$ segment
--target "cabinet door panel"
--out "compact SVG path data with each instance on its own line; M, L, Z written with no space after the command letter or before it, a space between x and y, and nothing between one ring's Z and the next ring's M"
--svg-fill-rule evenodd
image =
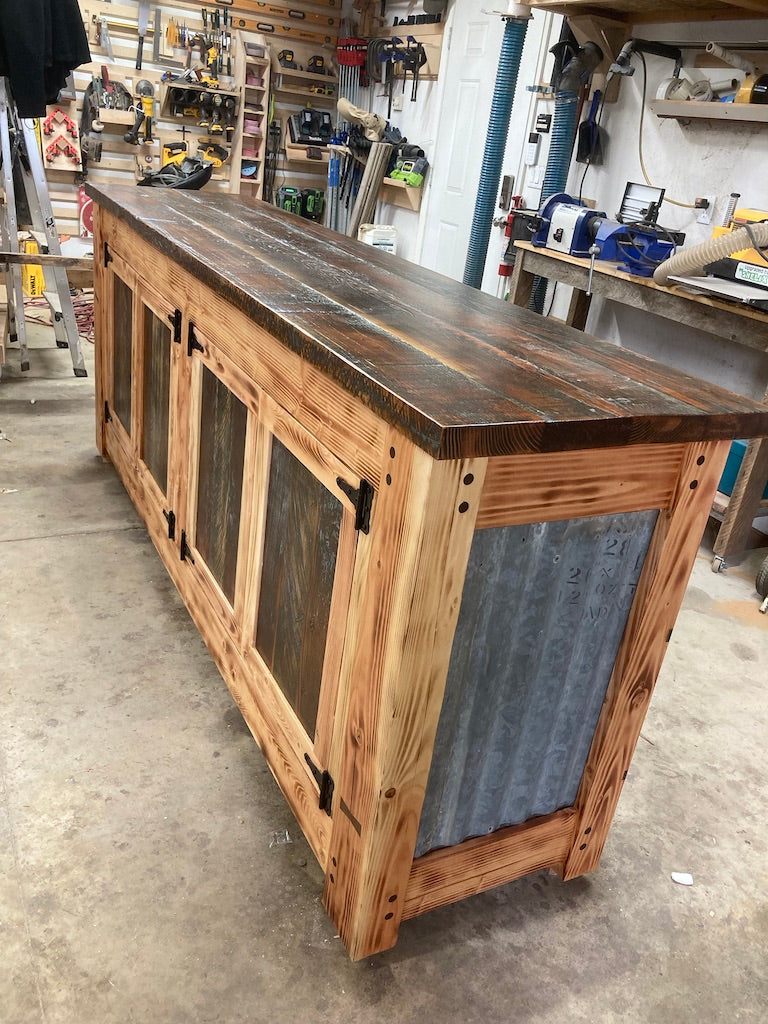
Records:
M247 409L207 367L202 365L200 435L195 546L230 603L234 602L240 522L247 415Z
M254 644L309 735L313 736L315 731L342 516L342 505L277 438L273 438L270 470L260 599Z
M142 458L159 488L165 495L168 491L168 458L171 357L171 330L148 306L144 306L143 336L144 340L143 375Z
M112 329L113 345L113 377L112 381L113 401L113 410L126 432L131 435L131 425L132 403L131 399L132 377L133 295L131 288L114 273L112 277L113 289Z

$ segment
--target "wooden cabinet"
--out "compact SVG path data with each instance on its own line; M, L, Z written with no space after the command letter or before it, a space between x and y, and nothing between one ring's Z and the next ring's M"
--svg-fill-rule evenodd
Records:
M91 189L98 209L97 437L100 449L112 460L324 871L323 901L353 959L391 947L404 919L548 866L569 879L597 867L731 439L768 433L765 408L292 217L266 204L173 191Z

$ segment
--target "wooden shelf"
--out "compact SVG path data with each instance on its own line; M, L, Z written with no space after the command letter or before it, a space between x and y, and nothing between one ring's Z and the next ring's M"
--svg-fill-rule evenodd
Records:
M329 105L335 105L336 101L335 93L331 95L314 93L304 89L297 89L286 87L273 87L273 91L275 95L293 98L293 97L304 100L308 100L315 104L319 102Z
M291 164L299 163L308 166L317 167L319 173L324 173L329 161L329 153L327 147L311 147L306 144L296 144L289 142L285 142L284 147L287 162ZM307 158L306 153L308 148L318 148L322 154L320 159Z
M698 21L718 21L738 19L757 19L765 16L764 6L756 0L670 0L615 0L611 3L597 3L593 0L532 0L530 7L572 17L598 14L619 20L628 25L647 23L674 23Z
M768 105L666 100L651 100L649 104L651 110L660 118L669 118L685 121L696 119L762 124L768 123Z
M314 72L303 70L284 68L277 63L273 67L272 71L274 76L283 76L289 78L308 80L319 83L334 83L338 81L338 76L335 74L319 74Z
M409 185L402 180L385 177L379 192L379 200L414 212L419 210L422 202L422 188Z

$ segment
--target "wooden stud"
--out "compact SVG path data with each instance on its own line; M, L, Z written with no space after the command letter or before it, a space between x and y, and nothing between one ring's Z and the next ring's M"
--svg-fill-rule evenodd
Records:
M459 605L485 467L484 460L437 464L393 430L389 438L388 479L376 496L370 536L358 542L364 552L355 569L337 714L338 723L328 764L335 783L333 831L323 901L353 960L394 945L403 911Z

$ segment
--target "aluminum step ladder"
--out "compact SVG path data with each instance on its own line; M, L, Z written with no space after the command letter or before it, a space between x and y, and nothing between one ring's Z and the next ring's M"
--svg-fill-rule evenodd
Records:
M34 124L31 119L20 119L6 78L0 78L0 156L5 197L0 226L4 252L19 254L19 229L28 228L38 241L40 252L62 255ZM56 344L60 348L69 348L75 377L87 376L81 344L65 267L45 267L46 286L43 293L51 309ZM18 342L22 371L30 370L22 282L22 267L16 263L5 263L4 269L10 342ZM17 200L14 168L23 188L29 213L29 223L20 224L21 215Z

